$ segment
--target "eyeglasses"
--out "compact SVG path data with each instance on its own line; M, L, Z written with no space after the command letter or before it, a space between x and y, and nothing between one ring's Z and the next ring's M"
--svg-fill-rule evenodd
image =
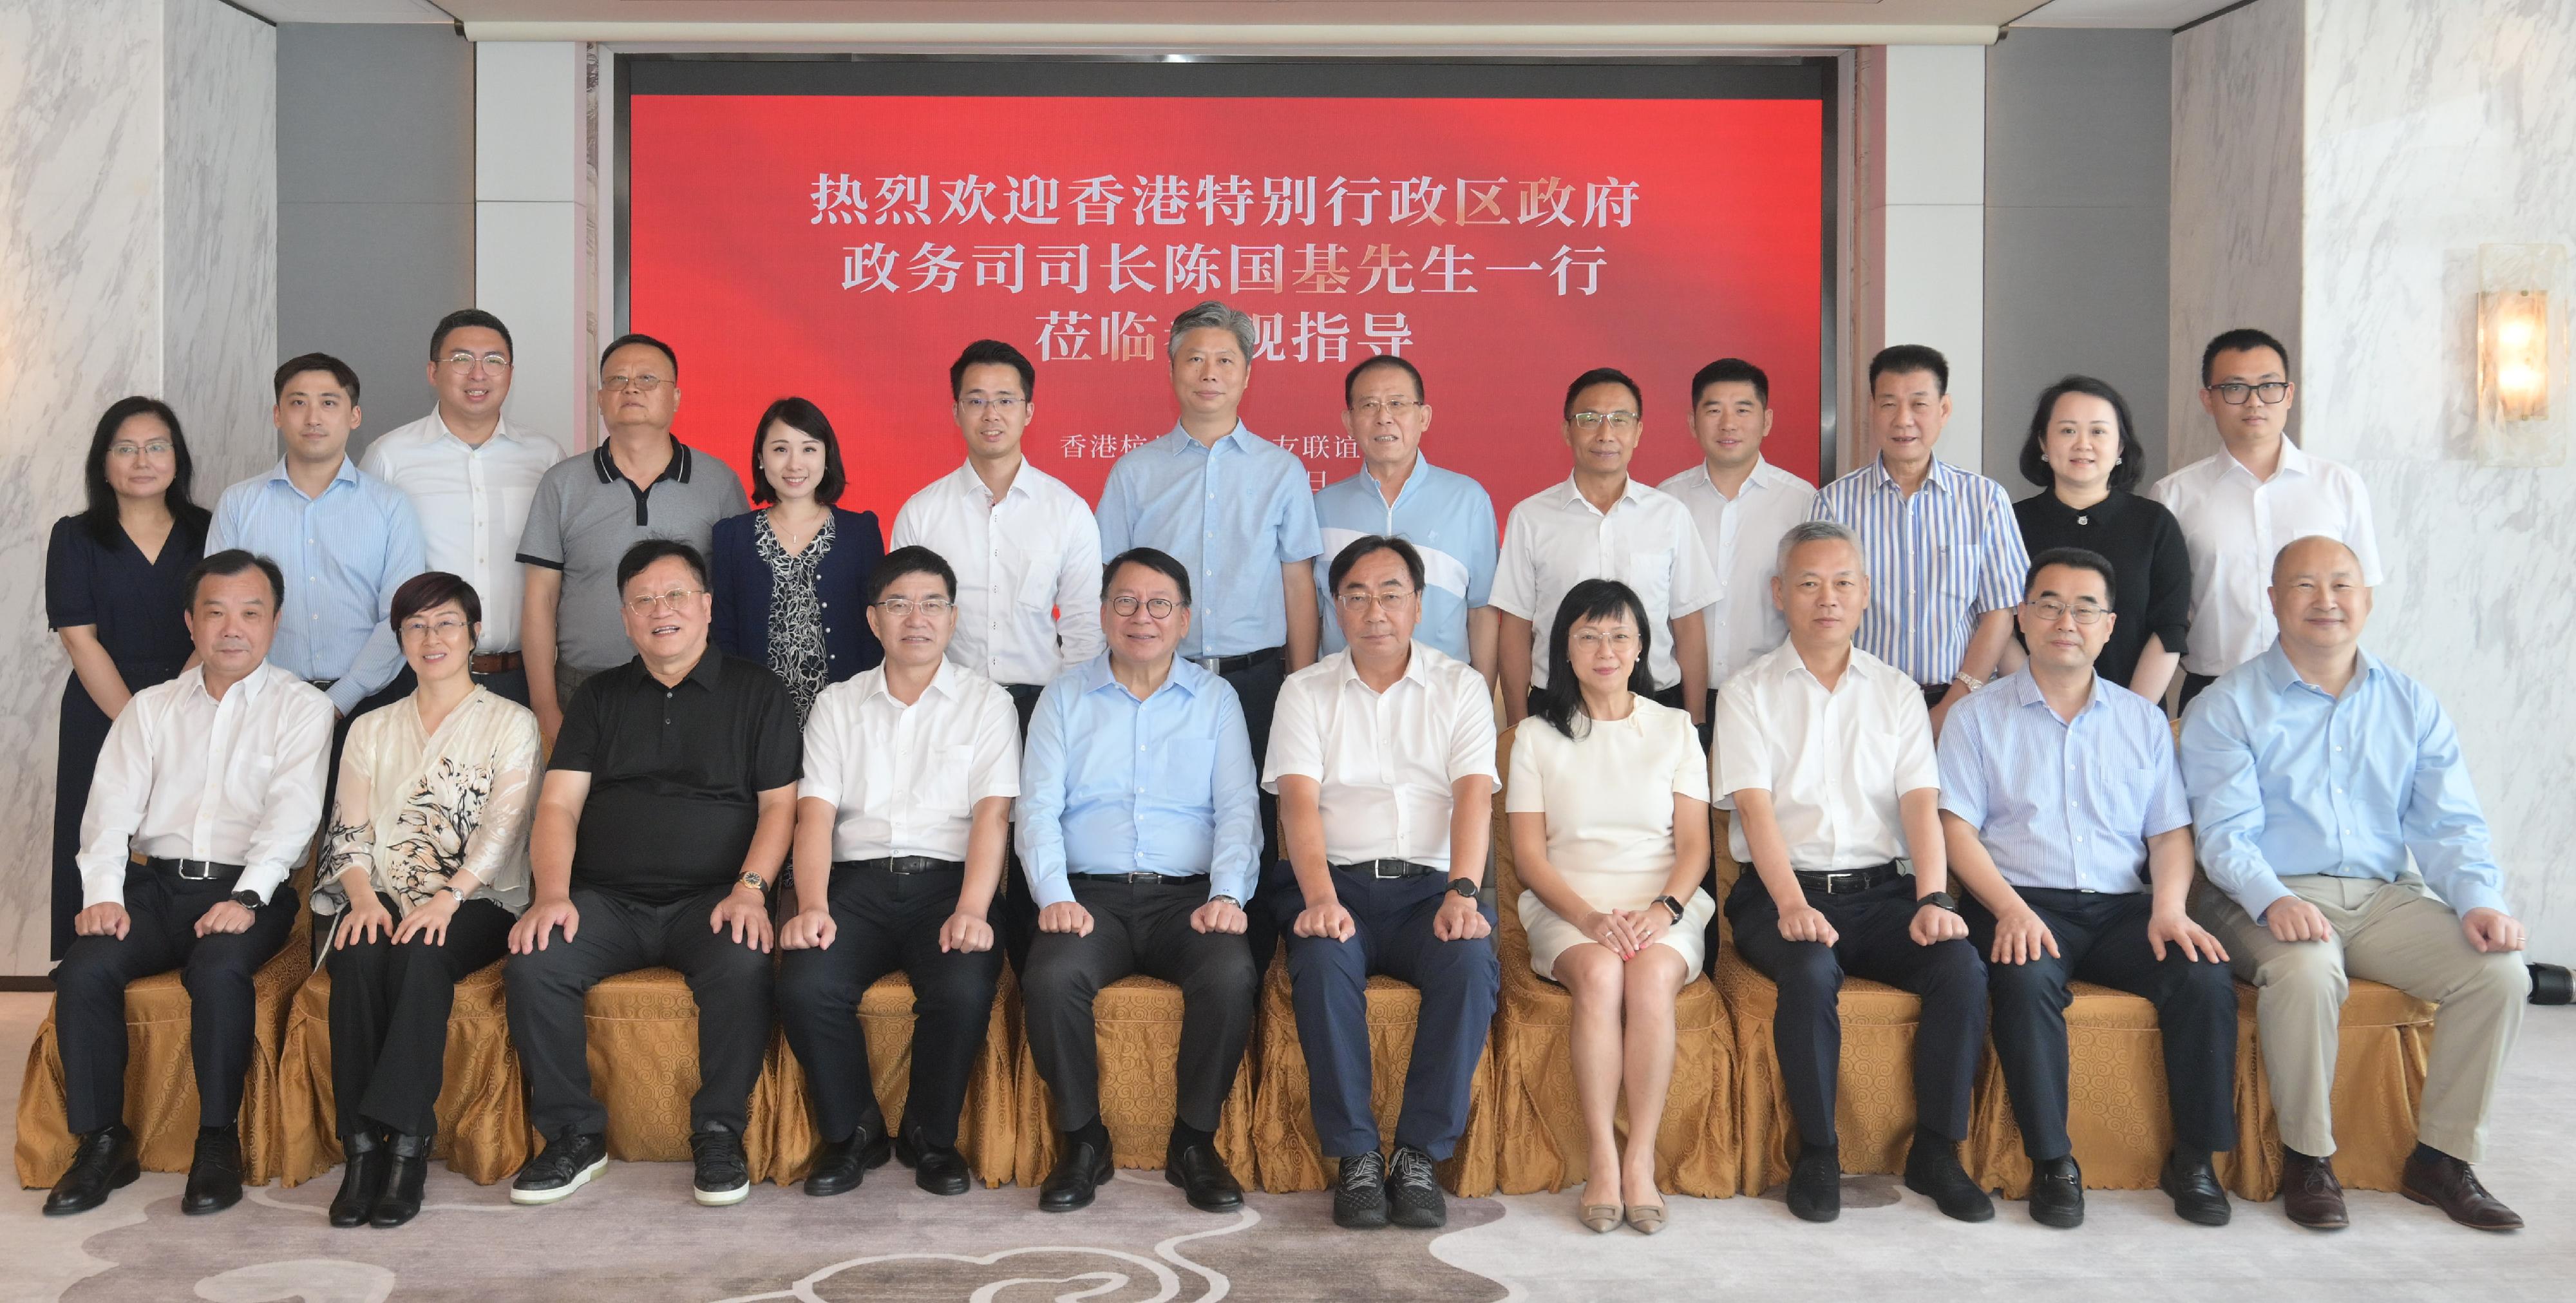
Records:
M1141 608L1154 620L1167 620L1179 607L1179 603L1167 598L1139 599L1131 595L1121 595L1111 599L1109 605L1114 613L1123 617L1133 616Z
M2222 401L2230 405L2244 405L2250 396L2259 397L2264 405L2277 405L2285 399L2290 387L2288 382L2275 381L2255 384L2228 382L2207 386L2209 390L2216 393Z
M2024 603L2024 608L2045 624L2053 624L2071 612L2079 625L2093 625L2110 612L2107 608L2090 604L2069 604L2052 599Z
M471 371L479 360L486 370L505 371L512 365L510 357L497 353L491 353L478 355L466 350L459 350L446 355L442 360L443 364L449 371L462 373Z
M1384 400L1374 399L1362 400L1352 406L1351 410L1365 419L1377 419L1381 414L1400 419L1426 404L1419 401L1398 398Z
M155 440L145 443L120 442L110 446L109 453L120 458L131 459L143 456L158 458L169 456L174 452L174 444L167 440Z
M1635 634L1623 631L1606 634L1588 631L1580 631L1569 635L1574 650L1584 653L1595 653L1606 647L1617 652L1631 651L1639 642Z
M918 602L903 598L886 598L874 603L875 607L892 619L899 620L908 618L917 611L923 615L935 619L955 609L955 603L947 599L937 598L924 599Z
M1391 612L1402 608L1403 604L1417 596L1414 590L1374 593L1362 591L1344 592L1335 599L1343 609L1355 615L1364 615L1373 608L1381 608Z
M417 639L433 633L441 640L451 640L470 627L468 622L460 618L446 618L433 622L414 620L406 621L401 627L403 637Z
M1605 413L1590 411L1574 412L1569 419L1574 425L1587 433L1605 426L1615 432L1623 432L1635 428L1639 421L1639 413L1623 410Z
M680 610L689 598L702 594L707 590L674 589L664 593L640 595L622 602L626 609L640 615L650 615L658 609L666 607L675 611Z
M648 394L659 388L666 381L657 375L646 374L638 376L612 376L603 378L600 388L604 392L619 392L629 389Z
M960 400L962 406L980 413L989 409L1007 414L1020 408L1025 400L1015 395L998 395L989 397L970 397Z

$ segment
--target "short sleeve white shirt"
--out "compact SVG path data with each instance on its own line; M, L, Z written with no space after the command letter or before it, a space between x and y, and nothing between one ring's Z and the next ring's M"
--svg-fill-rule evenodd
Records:
M2214 678L2259 655L2273 643L2279 630L2267 595L2273 563L2280 549L2303 536L2324 535L2343 541L2358 557L2366 585L2384 582L2368 489L2359 475L2347 467L2310 454L2285 439L2275 475L2260 481L2225 449L2159 480L2152 493L2178 520L2190 555L2192 578L2185 670Z
M540 479L567 454L554 440L503 419L482 446L470 446L452 433L434 408L427 416L377 437L367 448L359 469L400 489L412 503L422 531L428 568L457 574L472 584L482 604L483 619L477 652L519 651L524 571L518 559L519 545Z
M1652 636L1648 667L1656 690L1668 689L1682 680L1669 629L1672 618L1697 612L1724 594L1687 507L1671 496L1630 479L1608 513L1596 509L1570 479L1521 501L1510 512L1490 604L1533 624L1532 687L1547 686L1548 654L1555 610L1569 590L1586 579L1609 578L1628 584L1644 604Z
M816 698L804 732L804 769L797 796L831 802L837 809L832 855L836 861L915 856L962 862L966 857L975 804L990 796L1018 796L1020 747L1016 713L1006 692L984 677L945 659L917 701L907 707L886 690L884 666L825 688Z
M1829 691L1806 667L1794 646L1783 644L1731 678L1722 689L1714 724L1713 765L1721 803L1733 809L1732 793L1755 788L1767 791L1794 870L1818 872L1871 868L1908 855L1898 803L1906 792L1939 787L1938 765L1922 691L1908 676L1856 647L1838 683ZM1731 819L1730 848L1739 864L1753 862L1743 823Z
M1772 600L1770 583L1777 573L1777 546L1788 530L1809 518L1818 489L1795 474L1758 459L1735 498L1729 499L1711 483L1705 461L1658 486L1689 510L1722 587L1722 595L1705 609L1708 685L1712 688L1786 640L1786 621Z
M1455 783L1473 775L1499 781L1495 763L1497 732L1488 684L1472 667L1415 640L1405 674L1381 694L1361 680L1347 652L1335 653L1289 677L1281 688L1269 738L1263 789L1275 793L1283 776L1300 776L1318 781L1327 862L1339 865L1398 858L1447 870Z

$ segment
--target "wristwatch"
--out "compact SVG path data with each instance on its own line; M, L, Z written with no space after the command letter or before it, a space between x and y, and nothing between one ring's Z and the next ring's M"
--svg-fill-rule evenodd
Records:
M459 906L467 899L467 893L457 888L451 883L443 883L430 894L434 897L442 892L454 896Z
M1242 903L1234 897L1228 894L1217 894L1210 897L1210 903L1222 902L1242 909Z
M265 901L259 893L244 889L230 894L229 898L232 902L254 911L263 906Z
M1918 908L1925 906L1934 906L1956 914L1960 912L1958 902L1945 891L1936 891L1918 897Z
M1453 877L1449 882L1447 890L1452 894L1472 900L1480 895L1480 886L1476 881L1463 877Z
M740 884L749 886L765 895L769 886L768 881L756 872L745 871L737 878Z
M1655 898L1651 903L1661 905L1669 911L1673 925L1679 926L1685 914L1683 906L1673 896L1663 895Z

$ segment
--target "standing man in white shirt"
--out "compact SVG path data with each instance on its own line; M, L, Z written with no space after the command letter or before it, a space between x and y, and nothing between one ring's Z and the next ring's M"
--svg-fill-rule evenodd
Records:
M1098 613L1102 554L1099 527L1087 503L1063 482L1027 463L1021 450L1026 429L1034 417L1034 366L1017 348L989 338L970 343L951 366L952 414L967 449L965 464L911 496L895 519L889 547L925 546L955 568L956 618L947 658L1003 687L1015 705L1021 738L1040 694L1062 671L1085 664L1105 649ZM1005 948L1016 969L1025 961L1037 914L1015 854L1007 854L999 913Z
M510 422L502 412L512 381L513 345L506 324L490 313L470 308L449 313L435 326L427 374L439 397L432 413L375 439L361 460L361 470L401 489L415 507L424 537L427 568L463 576L482 597L486 613L471 666L475 682L523 706L530 698L519 645L525 575L515 556L538 481L566 453L553 439Z
M1717 693L1729 677L1786 640L1786 623L1770 597L1779 541L1791 527L1808 518L1818 491L1811 483L1764 460L1761 452L1774 420L1765 372L1748 361L1730 357L1709 363L1692 378L1692 432L1704 455L1703 462L1658 486L1688 508L1721 585L1721 596L1705 609L1706 710L1700 722L1702 747L1708 747Z
M265 660L279 620L283 579L275 562L231 549L204 558L188 576L186 617L198 662L175 679L137 692L109 730L85 809L78 860L85 895L74 942L52 976L68 1126L78 1140L70 1166L44 1202L47 1216L87 1211L139 1176L135 1137L123 1122L127 1065L126 986L136 979L177 969L190 996L192 1057L201 1123L180 1210L201 1215L231 1207L243 1194L237 1122L254 1041L256 973L287 939L297 911L295 899L278 890L306 852L320 819L335 714L328 696Z
M1627 470L1642 439L1642 395L1635 381L1613 368L1596 368L1576 378L1566 393L1563 435L1574 457L1570 479L1523 500L1509 514L1490 604L1498 611L1503 703L1509 722L1530 714L1534 689L1545 686L1549 623L1567 591L1585 579L1608 578L1627 584L1644 602L1649 623L1669 627L1672 640L1652 639L1648 667L1657 703L1689 712L1695 724L1705 720L1707 652L1701 611L1724 594L1688 509L1667 494L1633 481Z
M2223 450L2162 478L2151 493L2179 522L2191 557L2192 584L2181 702L2185 707L2218 677L2267 650L2279 632L2268 595L2272 568L2279 550L2303 536L2330 536L2351 548L2368 586L2384 583L2368 490L2357 472L2306 452L2285 436L2296 393L2283 344L2260 329L2238 328L2217 335L2203 350L2199 399L2223 441Z
M1402 539L1367 535L1345 546L1329 567L1326 586L1347 648L1290 677L1282 690L1269 744L1265 783L1279 798L1285 848L1296 878L1267 903L1287 940L1287 961L1320 1149L1340 1162L1334 1195L1334 1221L1347 1228L1444 1226L1446 1205L1433 1167L1450 1156L1466 1122L1470 1085L1499 995L1499 965L1490 940L1493 918L1479 900L1496 785L1496 734L1487 682L1472 667L1417 640L1426 568L1420 552ZM1390 1165L1383 1156L1373 1108L1366 983L1379 972L1415 985L1422 998Z
M946 657L959 618L954 573L937 552L909 545L890 552L870 576L868 620L885 651L884 664L822 690L807 721L795 836L797 911L778 930L783 958L776 987L782 1027L805 1072L821 1145L804 1184L809 1196L843 1194L892 1153L915 1170L915 1185L937 1195L963 1195L971 1181L956 1144L959 1117L974 1062L983 1049L1002 960L987 913L1000 883L1009 806L1019 790L1020 739L1008 698L992 680ZM854 1011L876 980L897 970L908 974L916 1016L903 1123L891 1138L876 1097L866 1040Z
M1838 1217L1840 1175L1836 1113L1840 1041L1838 992L1846 974L1898 985L1923 1001L1913 1068L1917 1123L1905 1166L1905 1183L1957 1221L1988 1221L1993 1203L1958 1161L1987 1024L1986 970L1947 886L1946 848L1938 816L1939 772L1924 695L1914 678L1853 644L1873 587L1862 546L1849 527L1810 520L1784 536L1773 592L1786 617L1789 641L1732 678L1721 693L1715 752L1716 789L1732 799L1731 853L1749 867L1725 902L1742 958L1777 983L1776 1052L1801 1145L1785 1193L1792 1215L1818 1223Z

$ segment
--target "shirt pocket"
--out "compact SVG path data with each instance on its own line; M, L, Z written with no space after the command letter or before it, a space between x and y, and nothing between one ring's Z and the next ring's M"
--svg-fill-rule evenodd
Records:
M917 807L927 814L957 818L967 817L971 810L970 788L974 750L971 744L935 747L915 776L912 793Z
M1159 743L1138 767L1140 785L1147 789L1146 794L1177 804L1210 804L1212 799L1217 742L1203 738L1172 738Z
M2136 764L2124 757L2095 764L2088 772L2088 789L2081 798L2107 832L2122 837L2144 837L2144 819L2150 798L2164 777L2158 770Z
M1016 603L1021 609L1052 613L1055 604L1056 573L1045 565L1042 559L1032 556L1026 563L1026 569L1019 579L1016 595Z
M1674 577L1675 550L1666 548L1631 552L1624 566L1625 580L1643 603L1650 624L1661 624L1669 619Z

